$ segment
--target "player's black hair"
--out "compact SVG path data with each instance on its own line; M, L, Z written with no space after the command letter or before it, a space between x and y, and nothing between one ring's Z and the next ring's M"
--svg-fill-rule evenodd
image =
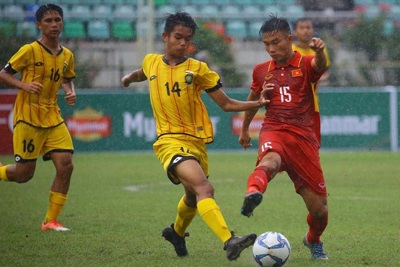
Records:
M269 19L265 21L261 27L259 32L260 36L264 33L269 33L282 32L286 34L290 35L291 33L290 25L287 19L279 17L273 14L271 14Z
M165 23L164 30L167 34L171 33L175 26L180 25L192 29L193 36L198 26L194 20L187 12L183 11L178 11L174 14L168 14L165 18Z
M57 11L60 15L63 20L63 9L59 6L55 4L45 4L41 6L40 6L37 11L36 10L35 17L37 22L40 22L44 15L49 11Z

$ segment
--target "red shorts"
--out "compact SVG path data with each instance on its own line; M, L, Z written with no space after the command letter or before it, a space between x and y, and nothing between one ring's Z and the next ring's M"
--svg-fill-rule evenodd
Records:
M307 188L316 194L323 196L327 196L327 192L324 178L320 162L319 149L316 145L294 133L286 131L261 131L259 138L259 145L257 165L268 151L273 151L277 153L281 156L282 162L280 171L286 171L293 182L297 193L302 186Z

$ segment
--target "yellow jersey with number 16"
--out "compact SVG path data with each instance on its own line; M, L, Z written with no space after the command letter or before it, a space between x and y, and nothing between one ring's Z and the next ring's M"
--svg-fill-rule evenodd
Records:
M18 52L12 56L8 63L4 68L7 71L12 74L21 72L21 81L26 83L35 82L40 82L43 86L43 90L38 94L32 94L23 90L19 90L14 107L14 125L21 121L36 127L45 128L56 126L63 122L58 104L58 94L62 80L75 78L74 65L74 57L72 52L64 47L62 47L57 55L54 55L38 41L29 44L22 46Z

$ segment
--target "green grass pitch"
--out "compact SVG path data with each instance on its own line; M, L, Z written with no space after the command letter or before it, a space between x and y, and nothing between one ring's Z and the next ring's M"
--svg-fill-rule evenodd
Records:
M161 230L174 221L177 203L183 192L182 187L171 184L154 155L150 153L78 153L74 155L75 168L68 200L59 220L72 230L68 232L41 232L40 225L47 209L48 193L54 172L52 164L39 159L34 179L24 185L0 181L0 267L104 266L109 267L139 266L172 267L256 267L250 248L245 250L237 261L229 262L226 258L222 243L197 215L188 230L191 236L186 239L190 257L179 258L175 255L172 246L161 237ZM322 239L329 258L328 262L315 262L310 259L310 252L302 245L302 238L307 229L305 207L300 197L295 193L291 182L285 173L280 174L270 183L262 203L255 211L253 217L249 218L240 215L240 209L245 191L247 176L254 169L255 150L248 152L210 153L210 179L215 188L215 196L230 229L240 235L252 232L260 234L266 231L277 231L283 233L291 243L292 253L286 267L317 267L321 266L342 267L389 267L400 266L400 154L387 152L320 153L329 192L329 224ZM4 157L0 159L4 164L13 162L12 157Z

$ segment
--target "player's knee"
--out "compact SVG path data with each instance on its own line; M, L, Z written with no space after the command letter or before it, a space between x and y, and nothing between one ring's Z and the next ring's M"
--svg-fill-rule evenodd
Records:
M25 173L20 173L14 180L15 182L20 183L25 183L29 181L33 178L34 173L32 172L23 172Z
M196 195L198 196L207 197L207 198L215 196L214 195L214 189L211 183L207 180L205 180L205 181L200 184L202 185L197 186L195 190L196 190Z

